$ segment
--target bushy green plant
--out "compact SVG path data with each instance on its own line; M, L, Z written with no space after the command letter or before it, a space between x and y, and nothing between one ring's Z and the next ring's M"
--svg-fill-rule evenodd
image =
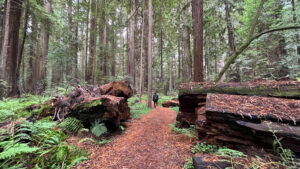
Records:
M64 142L67 137L63 132L54 130L55 123L48 120L50 119L44 119L46 120L37 121L34 123L25 121L19 125L16 129L15 135L7 140L7 138L4 139L7 141L1 140L0 147L3 151L0 154L1 159L5 161L0 166L0 168L21 168L29 165L35 168L61 168L62 163L66 167L73 165L81 161L86 159L86 153L74 146L68 144Z
M193 154L197 154L202 152L205 153L213 153L217 152L218 148L217 146L213 145L206 144L206 142L202 142L196 145L192 148L191 147L191 151Z
M186 159L184 167L184 169L194 169L193 161L192 158L187 158L189 159Z
M101 123L101 122L97 120L92 123L91 131L94 135L98 137L103 134L107 132L107 129L104 123Z
M59 125L62 129L63 132L71 133L75 133L78 132L82 127L83 129L83 125L81 121L76 118L72 117L69 117L67 118L60 124Z
M171 109L177 113L179 112L179 107L171 107Z
M139 119L142 115L149 114L147 113L151 112L152 109L148 108L147 107L145 104L138 102L130 106L131 114L132 117L136 119Z
M170 127L172 131L176 134L182 134L187 135L187 136L192 138L196 136L196 133L195 126L191 125L190 128L179 128L175 126L177 126L177 122L176 122L172 124L169 124Z
M106 140L106 139L98 141L95 140L91 138L87 137L82 139L78 142L81 143L88 141L93 143L97 145L101 145L106 144L110 142L110 140Z

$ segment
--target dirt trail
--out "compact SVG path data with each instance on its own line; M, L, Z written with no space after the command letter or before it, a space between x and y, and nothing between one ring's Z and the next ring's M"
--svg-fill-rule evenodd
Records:
M80 147L85 149L89 154L89 161L88 161L76 167L80 169L92 168L115 169L168 169L166 168L172 169L183 168L185 161L185 159L189 157L189 152L191 140L186 136L173 134L169 126L169 124L173 123L176 117L176 113L173 110L166 108L159 107L152 110L149 114L142 116L140 120L135 120L133 119L126 131L127 132L118 136L109 144L101 146L93 146L77 145Z

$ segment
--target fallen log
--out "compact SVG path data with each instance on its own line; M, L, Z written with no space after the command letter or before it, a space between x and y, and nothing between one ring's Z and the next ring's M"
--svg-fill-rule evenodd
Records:
M179 107L179 100L176 98L173 99L168 101L167 101L163 103L162 104L163 107Z
M182 84L179 89L179 97L187 95L205 95L208 93L234 94L241 95L248 95L265 96L280 97L287 98L300 99L300 82L289 80L278 81L272 80L258 80L251 82L242 82L238 83L232 82L223 82L219 83L211 82L193 82Z
M288 148L297 153L300 153L300 100L286 99L269 97L251 96L246 96L222 94L207 94L206 110L206 119L205 132L210 142L227 142L236 144L251 145L257 145L265 147L272 148L276 136L284 148Z
M99 87L90 85L84 86L78 86L69 93L68 95L55 97L44 104L37 107L37 105L31 106L30 109L38 109L38 115L40 119L47 116L52 116L52 119L55 120L63 121L65 117L75 117L83 122L83 123L87 128L93 121L98 120L103 121L109 129L113 130L119 127L120 123L121 122L129 119L130 113L130 109L127 103L127 98L131 97L132 93L132 90L128 83L120 81L116 81Z
M178 118L180 123L186 126L193 125L197 122L194 114L196 114L196 110L202 107L205 107L206 101L206 97L208 93L232 94L241 95L271 96L274 97L294 99L300 99L300 82L289 80L273 81L275 80L257 80L252 82L243 82L239 83L227 82L218 83L212 82L200 82L202 83L194 82L186 83L181 85L179 89L179 102L180 106L179 109L180 113L179 114L180 118Z

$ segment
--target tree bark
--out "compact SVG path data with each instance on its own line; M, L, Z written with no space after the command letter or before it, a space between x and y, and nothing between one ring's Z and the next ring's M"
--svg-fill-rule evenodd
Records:
M203 1L201 0L193 0L192 3L193 22L194 36L194 80L195 82L199 82L203 81Z
M20 26L21 13L23 0L17 0L13 1L11 0L7 0L6 5L5 25L4 36L3 44L1 52L2 62L1 67L2 65L2 69L1 71L2 75L2 79L6 81L10 87L9 96L14 96L19 94L19 92L17 88L17 77L16 73L17 69L18 51L19 30Z
M86 37L85 41L86 39L85 46L85 80L88 81L89 81L89 74L88 70L89 72L88 61L88 57L89 45L88 41L89 37L89 22L90 6L91 0L88 0L88 8L87 12L86 25L86 35L85 39Z
M295 24L297 19L296 17L295 8L295 4L294 0L291 0L292 8L293 16L293 20Z
M180 80L181 76L181 49L180 51L181 46L180 41L180 37L178 40L178 80Z
M21 68L21 64L23 61L23 74L24 72L24 59L23 55L24 47L27 36L28 19L29 15L28 13L29 7L28 3L27 2L26 7L24 17L25 18L23 32L22 42L21 42L18 52L18 58L16 74L16 81L18 82L20 78ZM19 88L18 83L15 84L15 89L18 95L20 94L20 86Z
M145 0L143 0L143 5L142 20L141 35L141 39L140 56L140 75L139 92L140 90L139 95L139 99L140 103L142 101L143 87L143 60L144 44L144 34L145 18L144 20L145 16Z
M152 0L149 0L148 3L148 21L149 25L148 36L148 89L147 106L148 108L152 108Z
M108 75L108 69L107 67L108 63L106 62L108 62L107 58L108 60L107 55L107 22L106 24L107 20L107 17L105 13L106 12L103 12L104 16L103 15L104 19L104 25L103 32L102 47L102 54L104 59L103 60L103 71L105 78L105 80ZM106 1L105 0L105 9L107 5Z
M130 22L130 40L129 57L128 61L129 63L129 79L130 83L134 89L135 87L135 18L136 8L136 4L135 0L131 0L131 12L130 17L131 15Z
M162 82L163 80L163 31L161 26L160 39L160 70L161 68L160 73L160 78Z
M66 66L66 76L68 81L70 81L71 76L72 72L73 52L74 48L73 47L73 39L72 24L72 0L68 0L67 5L68 5L67 9L68 19L68 44L67 42L68 50L68 56Z

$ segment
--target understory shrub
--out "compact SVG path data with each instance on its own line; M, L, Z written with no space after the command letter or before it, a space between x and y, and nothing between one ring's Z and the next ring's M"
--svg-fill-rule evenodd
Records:
M54 129L56 123L49 121L49 119L44 119L46 120L41 120L34 123L26 121L22 122L15 130L15 135L11 136L1 137L0 148L1 152L0 153L0 158L3 162L0 164L0 168L43 168L68 168L74 165L83 160L87 160L87 154L83 151L76 147L72 145L67 144L65 141L67 137L63 132Z
M178 127L178 122L176 121L175 123L169 124L170 127L172 131L176 134L182 134L187 135L187 136L192 138L196 136L196 130L194 125L191 125L190 128L178 128L177 125Z

